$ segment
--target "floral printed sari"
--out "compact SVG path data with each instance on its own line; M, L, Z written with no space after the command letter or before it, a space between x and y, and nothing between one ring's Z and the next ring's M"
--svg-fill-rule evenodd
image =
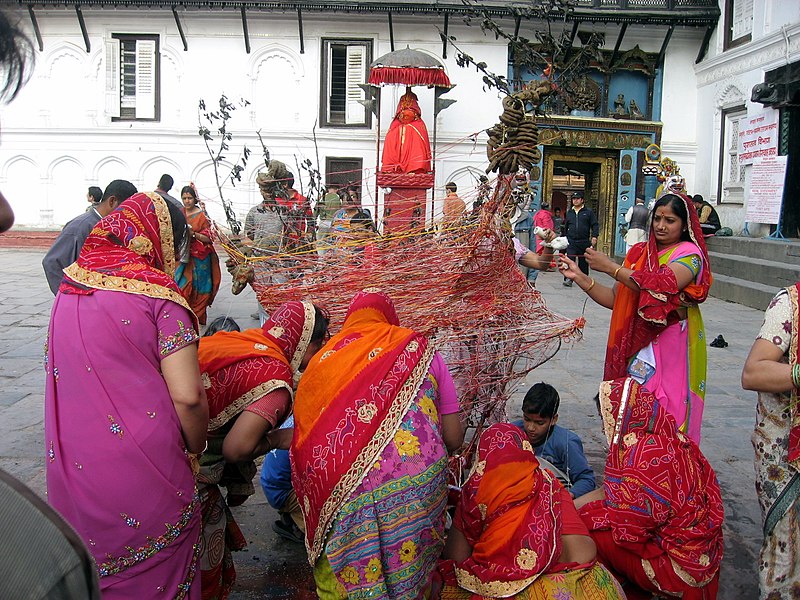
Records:
M291 451L293 484L305 517L307 549L321 598L420 598L426 595L443 543L447 453L442 439L438 392L445 382L454 390L446 368L436 371L430 368L435 356L427 338L400 326L391 301L384 294L363 292L355 296L342 329L310 362L300 382L295 401L295 432Z
M219 288L221 277L219 259L214 249L213 242L205 243L196 238L191 241L189 262L179 264L175 273L175 279L184 296L197 316L200 324L205 325L207 307L211 306ZM203 210L187 216L187 221L194 231L213 239L211 232L211 225Z

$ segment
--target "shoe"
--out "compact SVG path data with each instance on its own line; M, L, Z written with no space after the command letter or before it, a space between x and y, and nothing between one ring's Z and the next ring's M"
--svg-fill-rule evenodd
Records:
M250 316L251 319L255 320L259 320L260 318L258 313L252 313Z
M282 520L280 521L275 521L272 525L272 530L281 537L290 541L297 543L304 543L304 538L303 534L297 526L293 523L287 524Z
M568 287L572 287L573 283L573 281L568 279L565 279L562 284L563 286Z
M724 338L720 333L709 345L712 347L719 348L724 348L729 346L728 342Z

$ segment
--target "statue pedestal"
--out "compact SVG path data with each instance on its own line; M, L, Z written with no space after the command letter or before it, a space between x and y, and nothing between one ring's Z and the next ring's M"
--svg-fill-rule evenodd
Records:
M384 212L383 217L384 233L393 233L425 227L426 221L427 191L433 187L434 181L433 173L390 173L378 172L377 177L378 187L391 189L384 194Z

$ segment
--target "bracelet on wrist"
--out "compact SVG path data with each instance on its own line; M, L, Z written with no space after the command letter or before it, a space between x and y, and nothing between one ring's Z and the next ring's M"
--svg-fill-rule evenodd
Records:
M800 389L800 363L797 363L792 366L791 371L791 377L793 386L797 389Z
M593 288L596 282L592 277L591 279L591 283L584 291L587 293Z
M616 280L617 280L617 276L619 272L623 267L621 265L617 267L613 274L613 279Z

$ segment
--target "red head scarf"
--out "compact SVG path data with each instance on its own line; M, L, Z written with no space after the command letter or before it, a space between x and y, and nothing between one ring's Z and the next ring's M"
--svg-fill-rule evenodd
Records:
M250 358L268 358L273 360L259 362L250 373L262 394L248 396L247 401L242 401L239 391L211 388L209 392L209 403L210 429L218 428L260 397L281 387L292 393L294 373L298 370L310 344L315 324L315 306L310 302L291 301L279 306L262 327L238 332L223 331L200 339L198 357L204 380L213 381L212 376L222 369L231 365Z
M666 552L684 581L697 586L704 585L717 574L723 554L722 526L724 515L720 489L715 473L695 443L678 431L673 417L663 409L653 394L647 391L630 377L602 383L600 388L601 412L605 432L610 444L605 470L605 500L601 503L592 503L584 508L584 519L591 529L611 529L616 543L642 555L643 561Z
M355 294L342 328L309 363L299 384L294 404L295 430L291 451L293 484L303 510L306 526L306 544L312 566L322 552L327 533L342 504L346 501L400 427L402 418L415 399L433 356L433 348L425 337L409 329L401 327L392 302L385 294L375 291L365 291Z
M634 245L626 257L624 266L634 271L631 277L641 289L636 291L622 285L618 286L611 319L605 364L604 379L609 380L624 376L631 357L657 337L659 333L679 319L676 309L685 305L702 303L708 295L712 280L708 253L697 214L689 197L681 194L670 194L684 204L689 221L687 225L689 237L702 257L703 265L696 281L692 282L682 290L678 289L675 275L667 265L659 266L659 254L652 223L648 240Z
M455 565L455 575L459 586L483 597L506 597L520 592L556 562L561 552L561 508L559 492L561 486L550 473L540 469L533 449L519 427L505 423L498 423L487 428L480 437L473 469L462 490L462 495L453 523L463 533L473 549L469 558Z
M76 262L64 269L67 280L60 287L61 293L90 294L96 289L117 291L170 300L184 307L194 315L173 278L176 266L175 250L172 223L167 202L156 193L138 193L124 201L117 209L102 219L89 234Z

